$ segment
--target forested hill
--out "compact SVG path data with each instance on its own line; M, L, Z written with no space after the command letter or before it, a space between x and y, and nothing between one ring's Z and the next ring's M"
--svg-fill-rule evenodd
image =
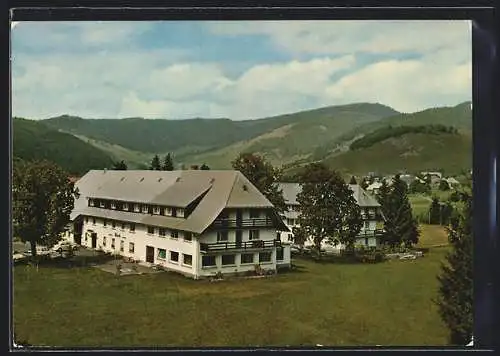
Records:
M205 119L173 120L132 118L118 119L84 119L67 115L44 120L45 124L53 128L92 139L118 145L128 149L143 152L154 152L158 153L179 151L186 152L197 152L225 147L234 143L249 140L287 125L301 124L301 130L306 130L310 127L323 125L327 128L335 124L335 133L340 133L353 129L358 125L379 120L385 117L398 114L395 110L380 104L361 103L347 105L333 106L284 115L253 120L234 121L229 119Z
M109 155L91 145L86 143L70 134L60 132L48 127L41 122L19 118L13 118L13 155L15 159L29 160L38 159L46 159L59 165L69 173L73 175L81 175L92 169L97 169L110 168L112 164L112 160Z

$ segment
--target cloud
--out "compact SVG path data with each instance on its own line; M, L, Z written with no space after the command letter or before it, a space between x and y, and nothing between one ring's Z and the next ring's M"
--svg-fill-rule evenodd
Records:
M27 23L13 30L12 95L13 115L35 118L43 118L63 114L71 114L86 117L122 117L139 116L156 118L226 117L237 119L264 117L325 106L358 102L379 102L405 112L420 110L431 106L454 105L471 98L471 54L470 29L466 22L435 21L391 22L357 21L316 22L306 21L250 22L206 23L208 30L197 36L216 36L219 43L229 36L244 39L248 36L261 36L261 41L251 40L256 52L260 50L258 44L267 41L288 54L278 61L267 61L263 56L258 62L205 61L198 47L195 56L186 42L179 47L171 43L160 46L144 46L144 40L153 33L162 35L168 30L157 23L53 23L49 26ZM175 32L169 32L169 39L176 40ZM200 38L191 46L199 46ZM238 51L237 46L226 50Z
M364 21L344 20L342 21L287 21L285 26L282 21L259 21L243 22L239 21L223 22L213 22L208 24L209 30L215 34L230 36L253 35L260 35L268 37L271 42L277 46L292 53L340 54L365 52L370 53L419 52L431 52L444 47L461 47L466 54L470 49L470 40L465 36L470 30L469 21L422 20L404 21L378 21L370 20Z

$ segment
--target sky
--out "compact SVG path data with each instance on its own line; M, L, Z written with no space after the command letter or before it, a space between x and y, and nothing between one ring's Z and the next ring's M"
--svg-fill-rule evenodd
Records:
M472 99L472 67L471 30L469 21L365 21L333 21L176 21L110 22L19 22L11 27L11 60L12 116L41 119L67 114L88 118L113 118L134 117L180 119L199 117L207 118L254 119L328 106L360 102L381 103L402 112L413 112L439 106L453 106Z

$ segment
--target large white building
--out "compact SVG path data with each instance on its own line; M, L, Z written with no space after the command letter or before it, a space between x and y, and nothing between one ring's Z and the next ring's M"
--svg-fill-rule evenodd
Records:
M355 243L357 245L362 245L368 247L375 247L379 245L381 235L383 230L377 228L377 223L383 220L380 209L380 205L374 197L368 193L359 185L350 185L349 186L358 205L360 206L363 223L361 230ZM297 200L297 196L301 191L301 187L299 183L280 183L279 187L283 192L284 199L287 206L287 211L281 216L289 231L284 231L280 232L283 241L285 239L290 242L294 240L292 231L293 227L298 226L298 210L299 204ZM340 250L346 247L341 244L334 246L329 245L324 241L322 247L326 250ZM309 246L313 245L312 239L308 239L304 245Z
M71 216L72 233L67 235L75 242L87 247L115 253L151 264L156 264L195 278L214 276L217 272L232 274L254 270L256 264L266 271L290 266L290 244L276 239L276 231L287 229L272 204L238 171L191 170L177 171L129 171L91 170L75 184L80 193Z

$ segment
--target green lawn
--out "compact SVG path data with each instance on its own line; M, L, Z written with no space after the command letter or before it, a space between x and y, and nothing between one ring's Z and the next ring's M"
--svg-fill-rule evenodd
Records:
M436 275L447 248L433 248L424 258L413 261L392 261L379 264L320 264L304 260L295 260L299 270L267 279L231 280L214 283L190 280L170 273L117 277L94 268L74 268L40 267L39 271L25 266L14 267L14 330L18 339L36 345L75 346L243 346L298 345L446 345L446 331L431 300L436 296Z
M432 201L432 198L426 195L418 194L410 194L408 195L413 211L413 215L416 216L427 214L429 210L430 205Z

